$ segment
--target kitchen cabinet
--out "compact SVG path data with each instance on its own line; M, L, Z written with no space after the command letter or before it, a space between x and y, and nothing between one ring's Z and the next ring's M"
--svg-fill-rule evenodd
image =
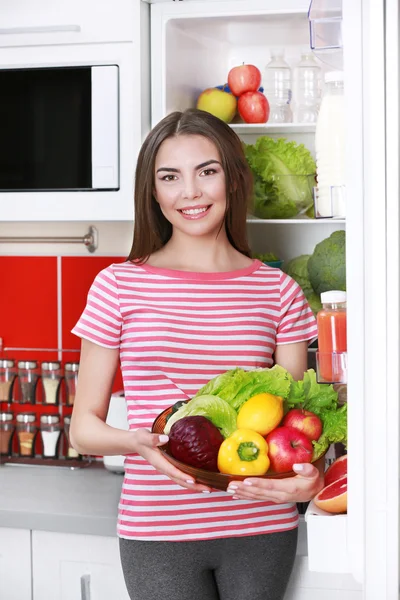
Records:
M50 4L44 0L33 3L23 0L8 0L0 5L0 69L6 69L109 65L117 65L119 70L119 189L112 191L95 190L35 191L0 191L0 212L2 221L133 221L133 184L136 159L143 139L149 128L150 77L149 60L149 4L140 1L126 0L119 2L117 8L106 0L83 2L76 0L66 3L59 1ZM40 115L40 101L34 110Z
M32 596L31 557L31 533L29 530L8 528L0 528L0 600L30 600Z
M118 538L114 537L107 537L48 532L42 531L32 531L32 556L33 600L109 600L113 598L120 600L129 600L124 581L119 556Z

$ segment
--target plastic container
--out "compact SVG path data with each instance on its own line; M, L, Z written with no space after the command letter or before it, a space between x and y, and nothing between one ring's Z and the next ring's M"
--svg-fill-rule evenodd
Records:
M40 418L40 430L43 446L43 458L57 458L61 432L60 418L59 415L51 414L42 414Z
M12 441L15 428L14 416L12 412L6 411L0 413L0 456L10 456L12 452Z
M308 51L302 53L300 62L296 66L294 70L293 81L293 90L294 122L311 124L316 123L320 106L321 88L321 69L312 53Z
M59 397L60 385L62 377L61 364L58 360L51 362L43 362L41 366L41 374L44 393L43 402L45 404L59 404Z
M331 69L343 69L343 52L342 29L342 0L312 0L309 9L310 39L310 46L315 55L322 61L329 65Z
M317 313L318 341L318 352L316 353L317 367L317 378L319 382L334 383L347 383L347 322L346 299L346 292L342 291L329 291L321 294L322 309Z
M17 374L17 370L13 359L0 359L0 402L11 402L12 398L13 388L15 380Z
M327 72L325 78L325 87L316 126L315 144L317 170L316 217L333 217L342 218L346 217L345 194L345 107L343 76L343 71Z
M64 364L65 376L66 388L67 392L66 405L72 405L74 404L79 368L79 362L69 362Z
M284 50L279 49L271 51L271 59L264 70L263 81L264 93L268 100L270 107L270 113L268 123L288 123L292 122L292 112L291 108L292 90L291 68L284 59Z
M19 455L23 457L34 457L35 451L35 441L38 430L36 423L36 417L34 413L19 413L16 418L17 424L16 428L19 448Z
M72 460L73 459L81 459L82 457L72 446L70 442L70 436L69 436L71 417L69 416L65 416L64 419L64 433L66 440L66 459Z

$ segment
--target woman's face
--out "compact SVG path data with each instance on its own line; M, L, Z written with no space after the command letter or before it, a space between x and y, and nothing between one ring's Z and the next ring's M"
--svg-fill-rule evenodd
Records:
M217 148L211 141L200 135L180 135L165 140L161 145L157 154L155 164L155 184L154 195L164 216L172 225L175 232L179 231L183 233L198 236L217 234L224 220L226 205L226 191L225 176Z

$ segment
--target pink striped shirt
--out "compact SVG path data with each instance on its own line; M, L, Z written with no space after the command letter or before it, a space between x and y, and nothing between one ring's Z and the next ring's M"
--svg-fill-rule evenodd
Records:
M255 260L250 266L232 272L214 273L196 273L169 270L128 262L112 265L98 274L89 292L87 305L73 332L77 335L105 347L119 349L130 428L150 428L156 416L176 401L189 399L210 379L233 367L248 369L271 366L276 345L309 340L317 335L315 319L298 284L283 272ZM210 494L194 493L179 486L157 471L140 456L135 454L126 457L125 474L120 501L117 532L120 537L144 540L195 540L261 534L292 529L299 523L295 504L276 504L269 502L234 500L230 494L216 490Z

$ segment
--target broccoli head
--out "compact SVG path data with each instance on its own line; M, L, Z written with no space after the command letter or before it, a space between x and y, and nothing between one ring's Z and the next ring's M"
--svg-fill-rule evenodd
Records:
M307 264L309 278L313 289L318 295L325 291L334 290L346 291L346 271L345 254L346 238L345 231L340 230L334 232L328 237L315 246L314 252L310 257Z

